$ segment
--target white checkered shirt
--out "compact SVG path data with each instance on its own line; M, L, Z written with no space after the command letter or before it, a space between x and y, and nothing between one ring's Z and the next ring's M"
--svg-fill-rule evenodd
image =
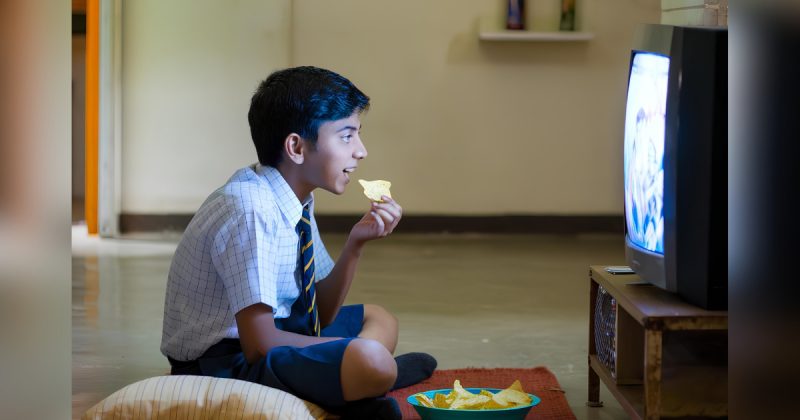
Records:
M194 360L222 338L239 338L234 315L239 311L258 302L271 306L275 318L287 318L290 314L292 305L299 295L301 280L299 238L295 228L301 217L303 206L277 169L257 164L238 170L224 185L209 196L199 209L184 232L172 261L167 283L161 349L163 354L181 361ZM317 282L325 278L332 270L334 263L324 247L313 214L313 195L305 202L310 204L315 267Z

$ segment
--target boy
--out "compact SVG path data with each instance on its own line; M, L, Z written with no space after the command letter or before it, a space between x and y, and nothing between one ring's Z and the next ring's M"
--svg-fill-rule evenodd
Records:
M402 217L402 207L388 196L376 204L353 226L338 261L334 263L323 246L313 215L313 190L319 188L341 195L360 160L368 155L360 137L360 114L369 108L369 98L347 79L326 69L300 67L277 71L261 83L252 98L248 119L259 163L239 170L204 202L182 236L171 265L167 287L161 351L169 359L173 374L193 374L242 379L281 389L318 404L336 414L352 418L401 418L395 400L383 397L387 391L416 383L431 376L437 361L423 352L392 357L398 337L397 319L379 305L343 305L365 242L390 235Z

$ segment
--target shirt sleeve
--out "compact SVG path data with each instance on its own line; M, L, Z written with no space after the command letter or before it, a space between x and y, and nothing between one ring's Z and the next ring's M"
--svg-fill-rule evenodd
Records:
M277 306L276 278L277 258L271 247L275 230L258 212L248 211L231 218L221 228L215 238L212 253L212 262L222 280L232 313L237 314L240 310L257 303L268 304L274 310Z

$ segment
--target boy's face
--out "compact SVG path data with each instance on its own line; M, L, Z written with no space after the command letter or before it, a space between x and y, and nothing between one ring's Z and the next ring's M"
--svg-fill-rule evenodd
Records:
M359 133L361 126L359 113L355 113L349 117L339 120L326 122L320 125L318 132L318 137L316 148L309 150L305 155L304 166L307 166L307 180L315 187L322 188L335 194L342 194L345 190L346 185L350 182L350 174L355 171L358 165L358 161L367 156L367 151L362 142Z

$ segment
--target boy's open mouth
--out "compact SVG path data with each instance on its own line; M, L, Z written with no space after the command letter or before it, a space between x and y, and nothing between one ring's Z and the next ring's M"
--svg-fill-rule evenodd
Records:
M356 170L356 167L354 167L344 168L343 172L345 175L348 182L349 182L350 179L349 174L350 174Z

